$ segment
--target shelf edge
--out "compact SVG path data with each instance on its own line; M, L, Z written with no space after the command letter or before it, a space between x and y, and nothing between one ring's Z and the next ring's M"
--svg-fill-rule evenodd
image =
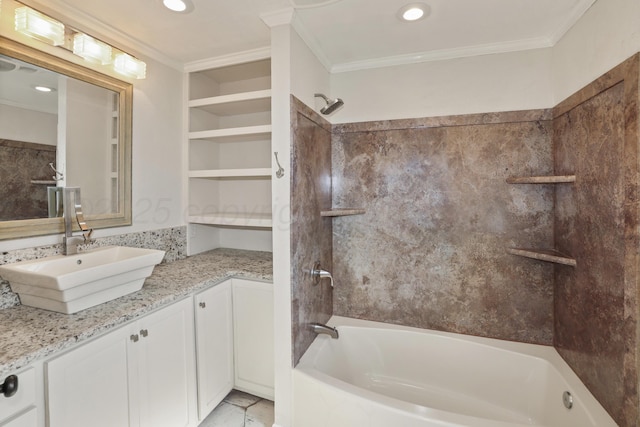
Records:
M242 177L250 178L271 177L272 172L271 168L248 168L244 169L230 169L196 170L190 170L188 173L189 178L244 178Z
M511 177L506 179L506 182L510 184L543 184L566 183L572 183L576 181L576 175L558 175L556 176L541 176L519 177Z
M365 209L351 209L347 208L345 209L336 209L324 210L320 212L322 217L336 217L341 216L360 215L365 213Z
M262 90L247 92L242 92L234 94L216 96L204 98L200 98L188 101L188 108L195 108L213 105L221 105L229 103L254 100L270 98L272 94L271 88L270 89Z
M196 139L219 138L234 136L258 134L271 133L272 129L272 125L259 125L257 126L252 126L221 129L200 131L188 132L189 139Z
M538 260L556 263L569 266L576 267L577 263L575 259L566 256L556 251L552 250L538 250L534 249L512 248L507 248L507 252L513 255L525 257Z

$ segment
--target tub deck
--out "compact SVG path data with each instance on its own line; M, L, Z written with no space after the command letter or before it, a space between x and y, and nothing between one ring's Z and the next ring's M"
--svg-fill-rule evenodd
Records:
M433 331L334 316L328 324L338 328L341 336L337 341L323 335L316 338L294 371L294 425L338 427L366 426L373 427L393 425L429 427L499 427L506 426L575 427L616 427L615 423L552 347L512 342ZM570 391L574 406L568 410L563 403L564 391Z

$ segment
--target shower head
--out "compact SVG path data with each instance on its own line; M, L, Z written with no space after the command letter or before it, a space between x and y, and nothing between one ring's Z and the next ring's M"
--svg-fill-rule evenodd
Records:
M324 99L327 105L321 108L320 112L325 115L331 114L332 113L339 108L344 105L344 102L339 98L334 99L330 99L323 94L319 93L315 93L313 97L320 97Z

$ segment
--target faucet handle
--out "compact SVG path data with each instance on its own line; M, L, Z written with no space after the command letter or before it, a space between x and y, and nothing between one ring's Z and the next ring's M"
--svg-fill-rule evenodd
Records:
M311 275L314 281L314 284L318 284L322 278L329 278L330 280L330 284L333 289L334 285L333 280L331 273L327 271L322 269L319 261L317 261L314 265L311 271Z

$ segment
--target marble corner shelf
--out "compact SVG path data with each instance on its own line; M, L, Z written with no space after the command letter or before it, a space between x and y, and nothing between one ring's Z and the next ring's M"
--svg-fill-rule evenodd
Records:
M321 217L337 217L341 216L360 215L365 213L365 209L344 208L346 209L335 209L325 210L321 211Z
M508 248L507 252L513 255L525 257L543 261L551 262L574 267L577 265L576 260L554 250L529 249L517 248Z
M568 183L573 183L577 180L575 175L556 175L554 176L540 176L518 177L511 177L506 179L506 182L510 184L545 184Z

